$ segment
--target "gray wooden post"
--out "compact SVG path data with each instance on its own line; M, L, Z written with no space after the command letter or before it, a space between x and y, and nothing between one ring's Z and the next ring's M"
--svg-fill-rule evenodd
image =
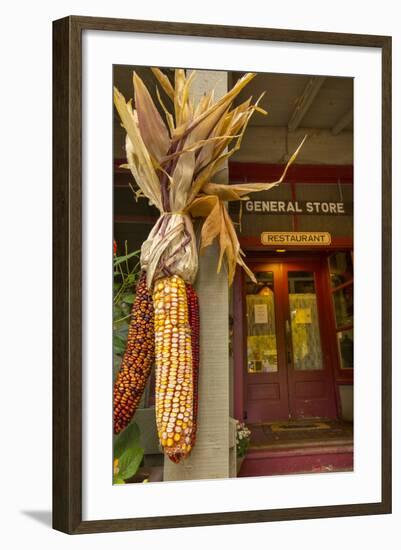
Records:
M220 274L216 274L218 254L218 248L215 243L200 256L199 269L195 286L199 297L200 311L200 358L198 428L196 444L189 458L176 465L165 457L164 466L164 481L181 480L226 478L230 476L229 451L229 358L228 335L229 297L226 273L222 270ZM219 71L198 71L192 87L192 95L196 101L205 92L215 89L215 99L221 97L227 90L227 73Z

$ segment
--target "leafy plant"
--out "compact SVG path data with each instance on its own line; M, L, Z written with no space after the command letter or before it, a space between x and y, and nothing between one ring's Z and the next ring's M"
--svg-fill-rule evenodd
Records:
M138 426L135 422L131 422L126 428L115 437L113 446L114 460L114 467L113 484L124 484L125 482L136 474L143 459L144 451L140 444L140 434Z
M128 252L127 241L124 245L125 250L123 255L117 255L117 246L114 242L114 258L113 262L114 272L113 301L113 328L114 376L118 371L125 349L132 307L135 297L134 290L139 277L140 269L139 257L140 251ZM136 423L132 422L114 438L113 448L114 460L114 468L113 483L122 484L136 474L143 458L144 451L140 444L140 432Z
M250 440L251 432L247 426L242 422L236 420L236 448L238 457L244 457L246 453L249 446Z
M114 272L113 295L113 329L114 375L116 375L120 365L125 349L131 313L132 305L135 299L134 290L140 274L140 264L139 260L140 250L128 252L127 242L125 241L124 246L125 250L123 255L117 255L117 247L115 243L114 248L114 258L113 262Z

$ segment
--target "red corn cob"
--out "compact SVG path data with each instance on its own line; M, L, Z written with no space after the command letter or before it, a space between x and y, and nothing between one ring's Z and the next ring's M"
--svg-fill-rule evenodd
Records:
M191 284L187 283L186 286L188 309L188 318L191 329L191 336L193 364L193 428L191 440L191 447L193 447L196 440L198 405L198 382L199 376L200 352L200 343L199 345L200 331L199 301L195 290Z
M125 352L122 361L114 386L114 433L119 433L128 425L135 413L149 377L154 359L154 312L152 296L147 289L145 272L142 272L136 288L136 296L132 308L131 318Z

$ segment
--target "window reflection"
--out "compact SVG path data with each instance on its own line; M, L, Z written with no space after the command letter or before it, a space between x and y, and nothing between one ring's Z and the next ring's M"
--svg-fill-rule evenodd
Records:
M339 365L341 369L353 369L353 264L353 254L350 250L343 252L335 252L329 259L330 276L334 308L339 361Z
M339 252L332 255L329 259L330 275L330 279L332 288L335 288L345 283L353 280L353 264L351 252Z
M295 370L319 370L323 368L319 325L314 275L314 272L298 271L288 273L288 282L290 313L290 325L292 345L292 356Z
M333 293L334 306L335 310L336 324L337 327L341 327L353 324L353 286L352 284L345 287L339 289L334 292Z
M353 329L350 329L345 331L341 331L337 333L338 345L340 360L340 367L343 369L353 369L353 360L354 356L353 351L354 346Z

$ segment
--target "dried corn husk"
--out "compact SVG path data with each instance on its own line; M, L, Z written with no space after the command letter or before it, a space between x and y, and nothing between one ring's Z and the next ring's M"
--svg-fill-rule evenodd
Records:
M237 185L224 185L213 183L213 177L223 167L227 160L241 145L243 135L250 118L255 111L267 114L258 104L262 96L253 105L250 99L232 109L232 102L240 92L254 77L256 73L246 73L219 101L214 101L213 91L205 95L195 104L189 97L190 87L195 75L194 70L187 76L184 70L175 70L174 86L161 70L154 67L153 72L162 89L173 103L174 113L169 112L157 89L157 97L166 116L166 125L140 77L134 71L135 107L115 88L114 101L127 135L126 139L127 167L131 172L140 190L140 194L145 196L160 210L160 217L142 246L141 255L141 265L147 274L147 282L149 289L156 279L176 274L191 284L196 276L198 265L197 249L192 223L192 217L205 217L201 233L200 250L219 238L220 252L217 268L219 272L225 259L229 283L233 280L236 264L241 265L252 279L254 275L246 266L236 233L225 203L234 200L245 200L250 193L266 190L282 182L289 166L295 159L304 142L305 138L288 162L280 179L271 183L249 183Z

